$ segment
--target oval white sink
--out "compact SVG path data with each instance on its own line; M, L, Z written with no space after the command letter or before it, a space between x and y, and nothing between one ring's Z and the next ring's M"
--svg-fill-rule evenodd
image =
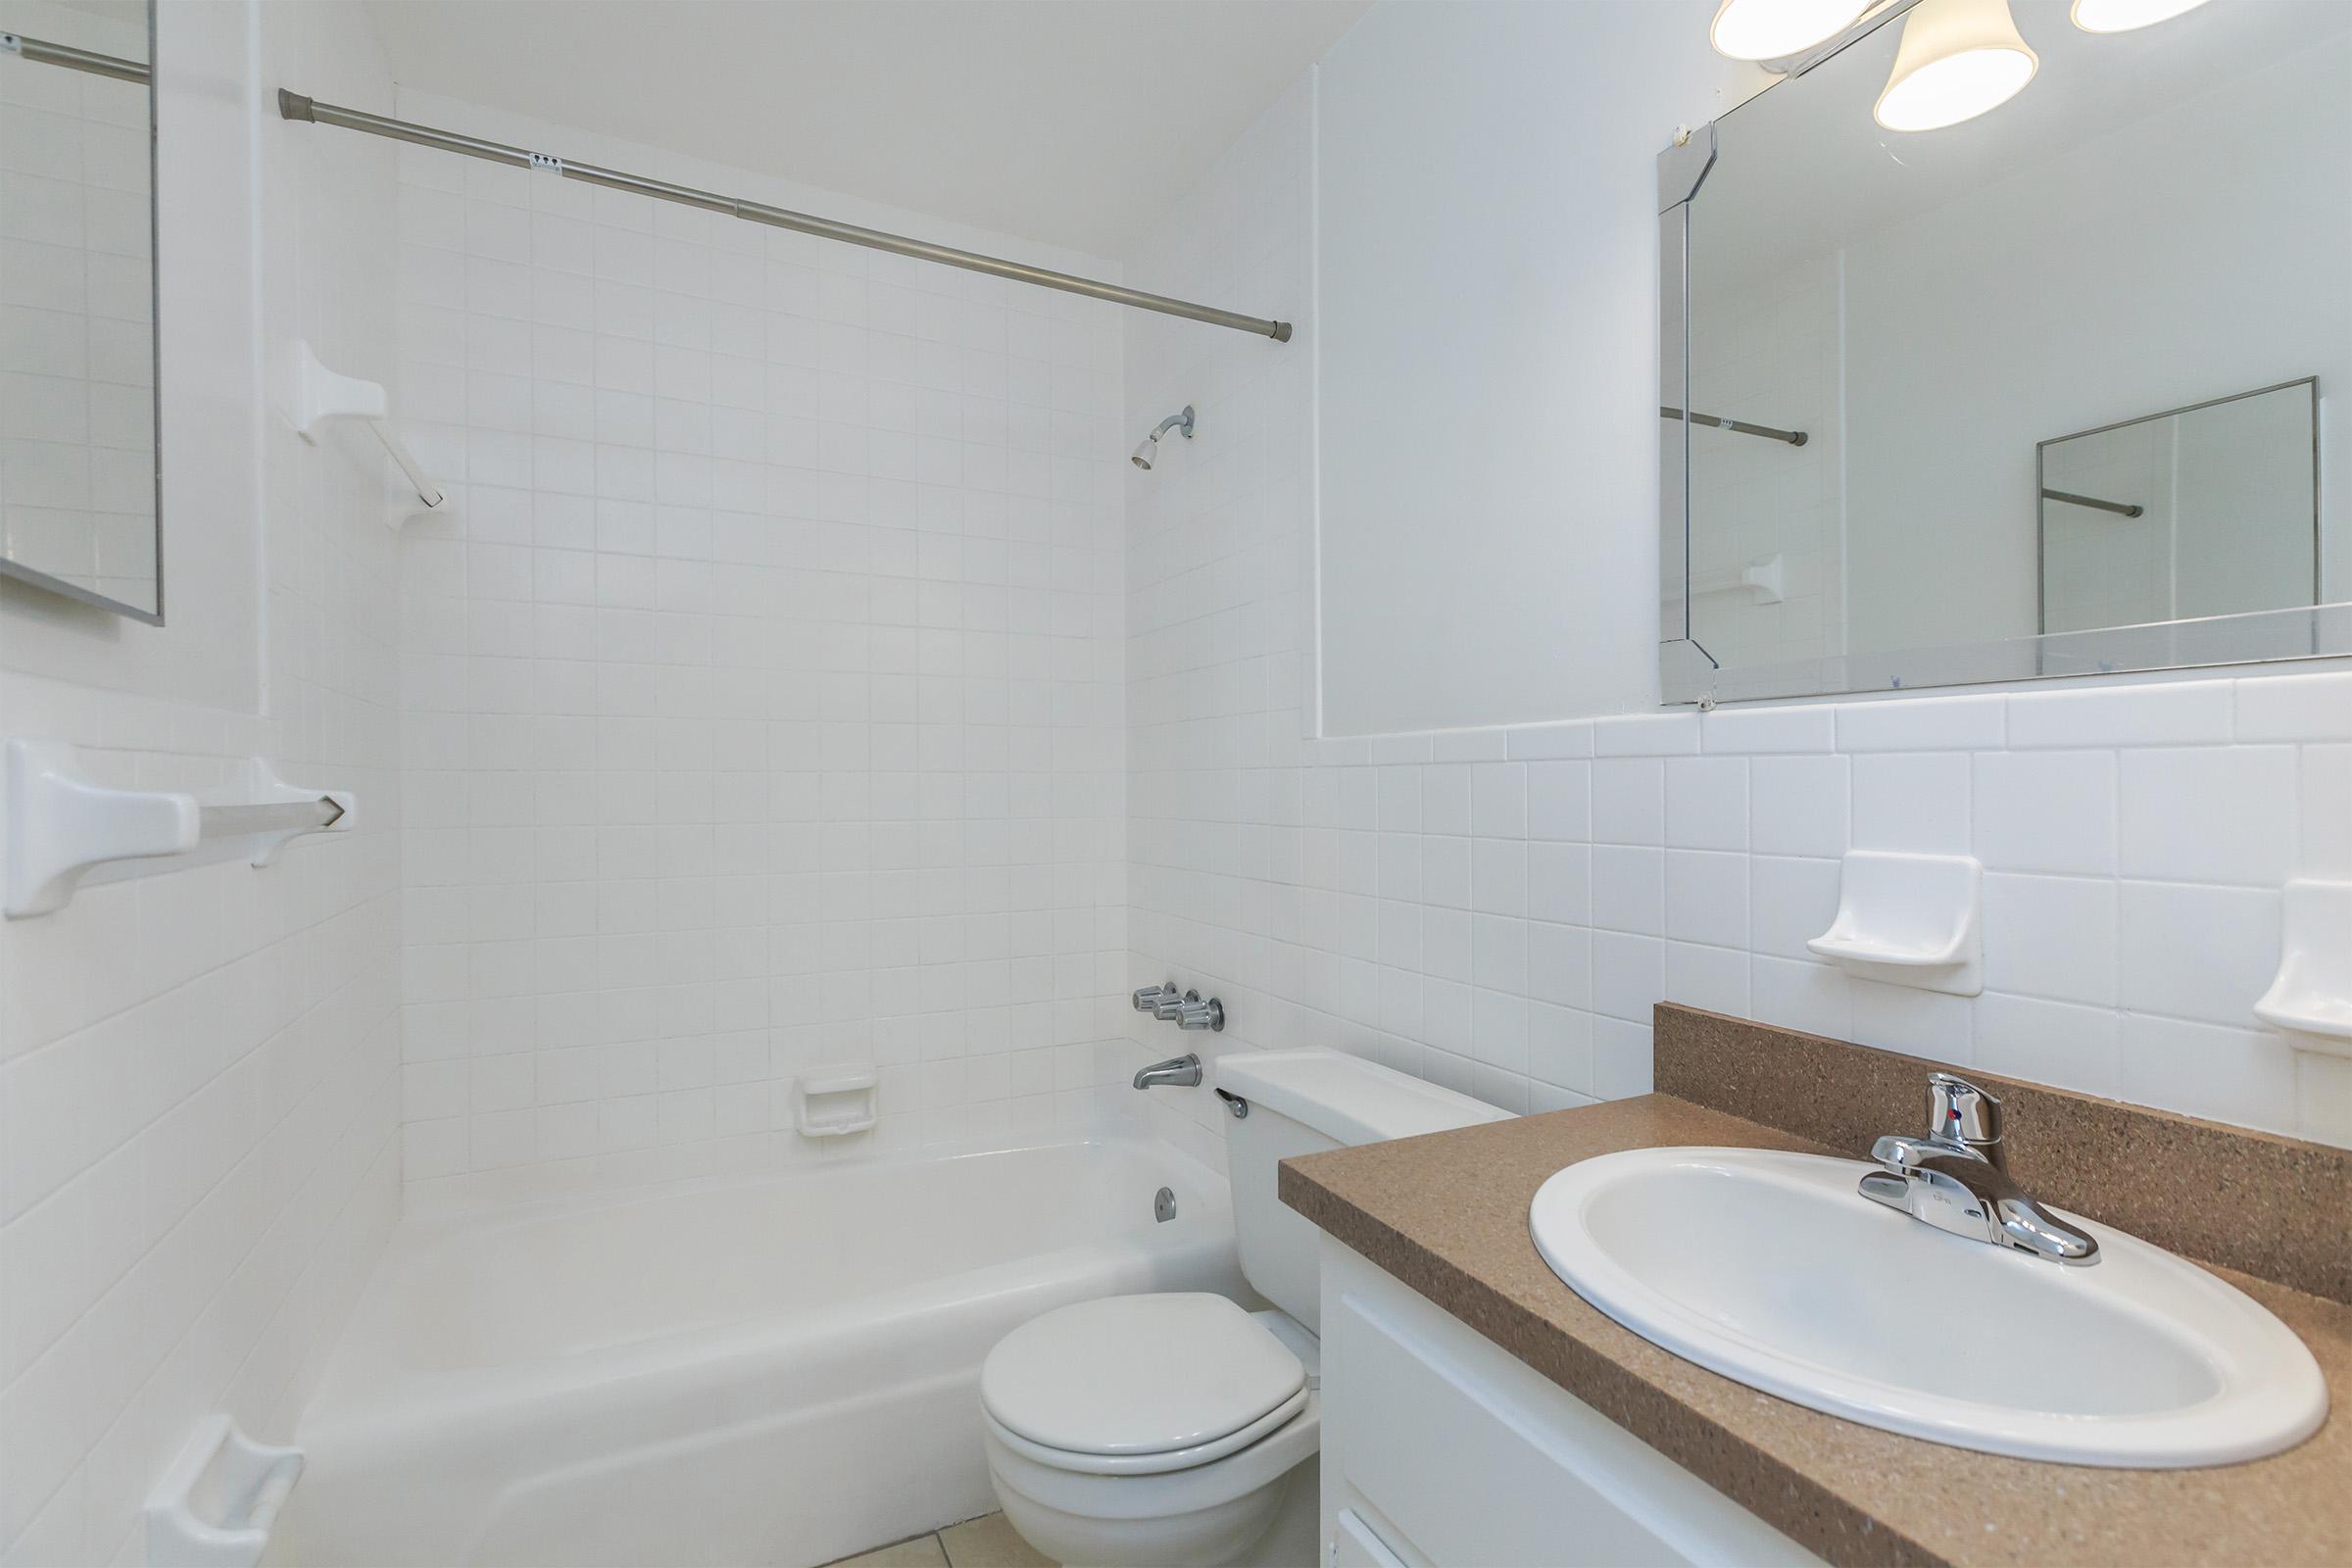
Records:
M1544 1183L1530 1208L1532 1237L1548 1265L1585 1299L1638 1335L1733 1380L1859 1423L1966 1448L2093 1466L2171 1468L2230 1463L2279 1451L2307 1438L2325 1419L2328 1396L2320 1369L2297 1336L2247 1296L2192 1264L2123 1233L2065 1215L2099 1241L2098 1261L2072 1267L1946 1233L1858 1195L1857 1178L1876 1165L1790 1152L1670 1147L1606 1154L1565 1168Z

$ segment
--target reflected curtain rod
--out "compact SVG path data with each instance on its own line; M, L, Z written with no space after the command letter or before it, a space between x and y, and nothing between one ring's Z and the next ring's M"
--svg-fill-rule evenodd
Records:
M2135 518L2144 514L2144 507L2138 504L2122 503L2044 487L2040 492L2042 499L2107 512L2127 517Z
M1767 426L1692 412L1687 417L1692 423L1722 428L1739 433L1766 438L1799 447L1805 446L1809 440L1807 432ZM1661 417L1679 421L1686 417L1686 411L1676 408L1660 406Z
M556 156L329 104L280 88L277 95L281 118L346 128L519 168L540 170L595 185L695 207L751 221L1117 304L1288 341L1294 332L1290 322L1251 317L925 241L590 165L570 163Z

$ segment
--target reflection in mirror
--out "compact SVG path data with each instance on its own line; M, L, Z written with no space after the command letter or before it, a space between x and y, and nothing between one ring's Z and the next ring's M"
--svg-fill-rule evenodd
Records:
M150 7L140 0L0 0L0 30L14 41L0 50L0 573L152 622L163 618L157 486Z
M2322 416L2352 368L2352 7L2337 0L2220 0L2132 33L2092 34L2073 23L2065 0L2013 0L2014 21L2041 66L2024 92L1976 119L1920 134L1887 130L1872 114L1897 55L1900 15L1713 123L1713 164L1686 204L1660 178L1666 243L1689 251L1663 334L1669 462L1688 452L1685 486L1667 485L1664 692L1670 701L1901 687L2339 653L2352 600L2352 529L2339 481L2352 460L2352 425ZM2137 516L2044 497L2045 489L2138 505Z
M2243 613L2316 603L2318 382L2308 379L2041 443L2041 631L2062 632Z

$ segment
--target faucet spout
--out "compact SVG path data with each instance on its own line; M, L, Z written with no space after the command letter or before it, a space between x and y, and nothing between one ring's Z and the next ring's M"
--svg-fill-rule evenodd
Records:
M1999 1138L1998 1101L1954 1076L1936 1074L1930 1088L1931 1131L1921 1139L1892 1135L1878 1139L1871 1153L1883 1168L1862 1175L1860 1195L1950 1233L2069 1265L2097 1262L2097 1240L2043 1208L2009 1176ZM1955 1099L1963 1106L1961 1116L1950 1113Z
M1132 1085L1137 1091L1162 1085L1196 1088L1203 1082L1202 1062L1197 1054L1188 1054L1144 1067L1133 1076Z

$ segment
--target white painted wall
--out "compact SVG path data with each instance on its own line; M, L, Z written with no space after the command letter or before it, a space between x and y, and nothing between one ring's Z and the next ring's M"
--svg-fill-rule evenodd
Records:
M388 148L324 148L314 130L260 119L265 89L288 78L340 101L388 110L392 90L367 28L350 8L185 0L160 9L165 463L169 626L155 629L10 589L0 600L0 731L74 741L103 780L172 788L204 788L258 753L294 777L353 788L362 806L355 832L294 846L265 871L234 862L86 889L60 914L0 924L0 1561L39 1565L140 1561L137 1505L201 1415L225 1408L255 1434L282 1440L396 1211L400 774L393 548L365 448L308 447L264 413L256 369L262 345L304 332L333 364L389 374L393 184Z
M2352 871L2352 675L2339 661L2245 678L2145 679L1992 693L1652 712L1653 693L1610 695L1608 668L1649 668L1653 627L1619 624L1606 662L1557 691L1557 712L1614 711L1592 722L1413 733L1314 739L1313 383L1298 355L1235 334L1131 315L1124 360L1130 411L1200 400L1200 438L1129 487L1129 985L1173 981L1224 998L1230 1023L1203 1054L1317 1044L1361 1053L1513 1108L1547 1109L1649 1089L1651 1006L1663 998L2242 1124L2352 1145L2352 1075L2342 1062L2297 1053L2250 1013L2277 963L2281 882ZM1308 346L1334 331L1308 299L1314 115L1304 81L1161 219L1128 265L1131 282L1178 294L1270 300ZM1849 979L1802 947L1832 917L1839 858L1849 847L1973 853L1986 864L1987 991L1964 1000ZM1655 432L1645 426L1561 482L1632 499L1602 516L1559 592L1576 603L1653 597ZM1542 93L1514 106L1531 121L1609 86L1611 8L1561 8L1571 31L1551 54ZM1551 276L1651 268L1656 227L1645 202L1559 237ZM1649 399L1655 361L1645 297L1641 328L1576 368L1587 395ZM1145 1112L1205 1158L1217 1157L1223 1112L1206 1091L1156 1090ZM1708 69L1704 7L1687 15L1670 66L1695 78ZM1180 1049L1166 1027L1130 1014L1131 1063ZM1369 29L1421 27L1423 7L1380 5L1342 48ZM1460 107L1398 88L1393 112L1441 122ZM1565 318L1609 307L1561 284L1544 309ZM1461 31L1523 24L1480 7L1448 12ZM1468 638L1486 605L1473 597L1437 630ZM1516 540L1529 562L1545 561L1552 537L1537 523ZM1658 86L1667 115L1710 112ZM1655 146L1631 155L1647 181Z
M1119 324L1111 307L425 149L401 151L402 371L420 455L456 497L455 515L415 524L402 540L407 785L404 1122L411 1201L459 1201L780 1165L789 1160L1073 1123L1091 1110L1123 960L1124 646L1119 617L1123 454ZM1107 265L510 115L403 91L407 118L1088 274ZM882 1127L828 1145L792 1132L791 1082L809 1067L876 1065Z
M1322 62L1316 209L1324 733L1362 734L1618 711L1654 702L1655 579L1655 158L1680 124L1714 118L1765 78L1702 46L1708 4L1378 6Z

